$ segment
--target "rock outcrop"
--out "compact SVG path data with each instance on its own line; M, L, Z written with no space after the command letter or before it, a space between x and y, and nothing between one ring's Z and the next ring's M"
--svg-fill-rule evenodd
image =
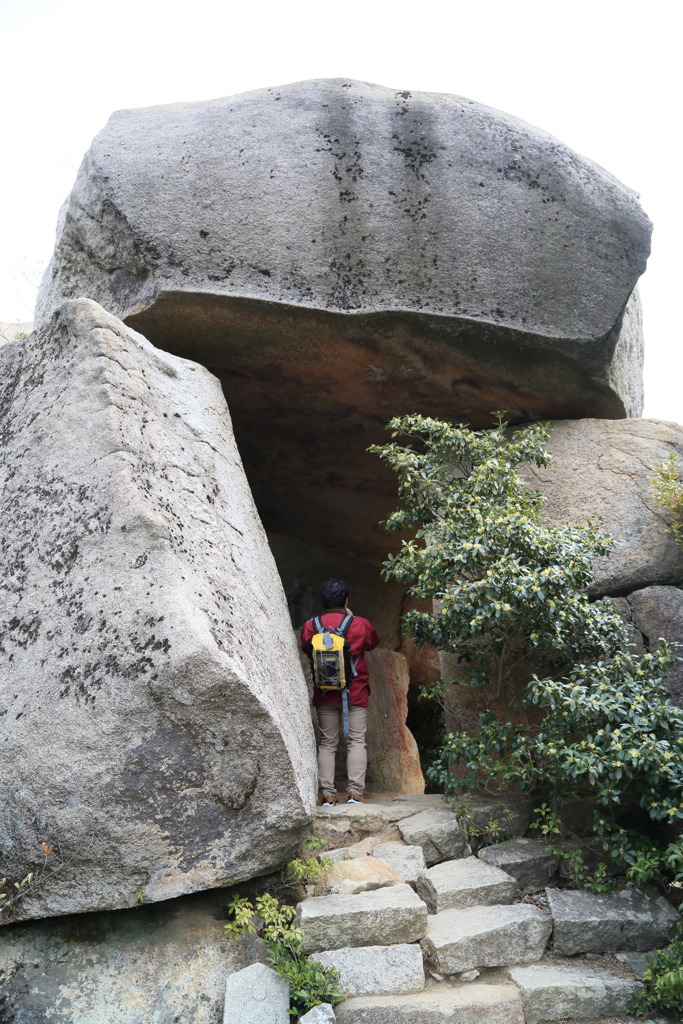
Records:
M683 583L683 549L676 544L665 514L657 502L653 481L654 471L671 452L683 454L683 425L650 419L606 420L585 419L554 422L548 447L553 457L549 467L525 467L526 476L548 499L543 513L546 523L559 526L568 522L597 524L600 517L604 520L601 528L613 536L616 543L609 557L596 560L594 581L590 590L596 595L624 595L644 587Z
M267 533L285 539L275 557L287 563L286 543L321 547L334 567L322 571L359 579L386 554L387 538L378 526L394 503L395 479L366 448L385 439L384 425L393 414L416 412L487 426L493 409L507 409L511 423L544 418L637 416L641 409L642 336L634 287L648 256L650 227L634 193L548 135L510 116L458 97L397 91L350 80L321 80L211 101L117 112L93 142L60 218L56 249L41 290L37 315L43 319L63 298L89 296L141 332L159 347L207 365L223 383L246 473ZM371 617L362 585L353 586L355 608ZM288 593L303 576L281 572ZM319 584L318 569L304 580Z
M31 1024L73 1024L77 1021L89 1024L171 1024L178 1021L206 1024L222 1021L227 976L260 959L265 963L268 955L260 939L251 936L246 940L229 939L223 934L226 894L214 890L128 911L104 912L23 923L0 930L0 1015L4 1021Z
M68 301L38 333L1 349L0 400L0 702L2 739L0 861L7 876L20 879L41 860L41 843L55 844L48 871L33 892L17 905L17 917L49 916L157 900L253 877L279 865L290 854L312 817L316 780L315 751L306 693L282 587L241 466L220 386L204 368L161 352L89 300Z

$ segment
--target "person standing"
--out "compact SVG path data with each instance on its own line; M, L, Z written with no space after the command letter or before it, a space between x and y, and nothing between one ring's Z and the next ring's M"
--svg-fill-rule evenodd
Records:
M349 711L348 716L347 767L348 785L347 802L352 804L363 803L367 762L366 734L368 706L370 693L369 674L364 654L378 646L379 637L369 620L353 614L348 606L349 590L343 580L331 577L321 585L321 600L324 611L318 618L325 629L337 630L348 616L352 616L345 634L354 671L348 690ZM321 735L318 750L318 771L324 806L335 806L338 802L335 783L335 757L342 728L342 696L338 690L322 690L315 686L313 704L317 711ZM304 622L301 633L301 646L303 651L310 656L313 638L317 631L315 618Z

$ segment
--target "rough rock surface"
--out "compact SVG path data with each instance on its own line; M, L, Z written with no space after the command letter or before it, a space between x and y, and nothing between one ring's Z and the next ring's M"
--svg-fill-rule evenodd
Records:
M230 975L226 984L223 1024L234 1024L238 1021L242 1024L286 1024L290 1019L289 1012L289 982L278 974L271 966L261 963L256 963Z
M423 793L425 786L417 744L406 724L408 708L407 698L410 681L408 662L402 653L381 648L367 654L366 659L369 667L372 698L369 705L367 734L368 760L367 784L376 792L414 795Z
M563 1021L568 1019L589 1020L626 1013L630 997L638 993L642 987L637 981L601 972L572 967L535 965L512 969L507 973L519 988L523 999L526 1024L542 1024L549 1021Z
M654 649L661 636L670 643L683 643L683 591L676 587L660 586L652 586L631 593L627 599L631 612L631 620L649 649ZM683 662L676 662L670 671L667 680L672 698L679 704L683 704ZM683 652L680 647L676 653L680 656Z
M553 922L553 949L556 954L568 956L584 952L603 952L619 950L645 950L666 945L673 937L678 915L672 906L661 896L650 896L635 889L599 894L582 891L563 890L547 888L546 895Z
M315 752L305 689L281 585L241 467L220 387L203 368L160 352L89 300L66 303L38 333L0 349L0 516L4 530L0 547L0 731L2 735L0 861L5 875L21 878L39 861L41 841L55 844L50 863L61 868L18 905L18 917L54 915L158 900L263 874L287 857L312 818L316 780Z
M512 906L500 905L447 910L428 917L427 935L421 942L432 967L441 974L455 974L481 967L494 967L531 962L538 959L543 955L552 930L552 919L536 907L520 904Z
M300 1019L299 1024L334 1024L336 1019L333 1007L328 1003L323 1004L319 1004L305 1014Z
M327 313L390 314L419 335L441 336L441 345L467 362L475 348L480 377L511 378L516 359L529 401L540 401L537 374L556 401L600 404L614 415L637 414L640 397L639 370L629 336L616 345L624 310L649 253L650 225L631 190L548 135L504 113L456 96L395 91L363 82L337 79L302 82L222 99L116 112L93 142L60 219L56 252L41 290L37 314L43 318L61 299L83 294L96 299L123 318L169 301L183 307L183 292L225 297L225 309L243 309L237 320L259 320L258 302ZM391 320L363 327L384 336L398 325ZM462 378L454 392L477 392L477 383ZM501 339L516 351L505 359ZM576 394L579 378L587 394ZM251 318L242 300L251 299Z
M380 621L389 596L398 609L403 589L382 583L376 566L387 550L387 535L377 527L395 503L395 478L366 448L385 439L384 425L392 415L414 411L489 426L491 409L507 409L511 423L551 417L639 415L641 346L636 299L627 302L647 256L650 229L633 193L556 141L510 116L454 96L397 92L361 82L336 80L301 83L214 101L117 112L93 143L61 215L55 254L40 295L41 318L63 298L87 295L126 320L159 347L207 365L223 383L251 490L269 537L277 537L276 556L286 590L302 610L302 594L330 574L354 578L353 607L377 623L385 646L398 646L397 611L389 635Z
M548 847L529 839L521 838L486 847L478 852L479 859L502 870L515 879L520 886L545 886L557 871L558 862Z
M417 877L416 890L433 915L448 909L513 903L521 896L516 880L503 871L472 856L436 864Z
M465 829L453 812L441 807L434 807L420 812L399 822L399 829L405 841L412 845L416 845L422 848L427 865L432 865L442 861L466 855L469 851Z
M347 895L377 889L389 885L405 883L404 879L384 861L374 856L363 855L357 858L342 860L334 864L331 870L316 884L315 895Z
M657 504L652 479L655 470L672 451L683 455L683 425L650 419L610 420L585 419L578 421L553 422L549 447L554 459L548 467L528 467L523 471L547 498L543 519L552 524L596 522L601 515L605 519L602 529L614 536L616 543L610 556L596 560L593 593L599 595L623 595L651 585L683 583L683 550L677 545L667 524L667 516Z
M380 647L366 654L372 698L368 708L368 723L366 737L368 761L366 784L369 790L380 793L413 796L424 793L425 785L417 744L406 724L408 709L407 697L410 680L408 662L403 654L385 647ZM342 736L337 750L335 774L339 791L344 793L348 786L346 775L347 746ZM307 678L311 668L306 668Z
M353 997L339 1005L335 1011L338 1024L436 1024L526 1024L519 994L512 985L481 984L483 985L444 986L432 987L422 993L406 995Z
M215 1024L222 1020L227 975L268 954L257 937L228 941L222 927L226 896L217 889L132 910L71 915L57 919L27 922L0 929L0 1019L13 1024L169 1024L179 1021L195 1024Z
M315 961L338 970L340 975L338 987L349 996L421 992L425 986L425 976L421 949L417 943L385 946L348 947L314 954Z
M331 848L362 849L362 853L369 853L379 843L400 838L396 824L407 818L415 816L423 810L444 809L444 803L440 796L432 794L421 794L413 797L406 796L389 799L369 795L366 803L357 805L341 803L332 808L316 807L313 834L325 840ZM364 839L370 839L370 843L365 844ZM364 844L362 848L358 846L360 841Z
M374 856L382 859L401 875L405 881L412 885L416 882L419 875L426 867L424 853L421 847L407 844L402 841L392 841L379 844L373 851Z
M346 946L391 945L414 942L423 937L426 931L427 907L408 884L385 887L354 895L313 897L297 905L297 920L304 933L304 951L310 953L319 950L339 949Z

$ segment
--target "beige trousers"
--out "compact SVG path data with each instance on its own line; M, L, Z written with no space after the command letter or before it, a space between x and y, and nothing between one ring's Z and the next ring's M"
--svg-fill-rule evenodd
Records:
M336 795L335 776L335 757L341 732L342 710L341 705L318 705L317 710L321 734L318 750L318 763L319 783L324 797L330 798ZM349 705L349 737L347 743L347 765L348 787L350 791L362 796L364 791L367 762L367 751L365 739L367 724L367 707Z

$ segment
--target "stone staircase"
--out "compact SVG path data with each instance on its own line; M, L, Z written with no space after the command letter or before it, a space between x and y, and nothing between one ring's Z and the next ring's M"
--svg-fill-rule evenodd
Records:
M523 837L483 849L474 857L461 824L436 796L375 800L366 804L318 808L314 832L327 841L334 868L297 907L309 956L340 971L339 987L350 996L335 1008L315 1008L301 1023L332 1020L345 1024L536 1024L570 1020L621 1024L638 1019L627 1014L628 999L642 988L637 976L644 958L636 952L665 946L673 934L678 915L663 897L631 888L606 895L556 888L549 884L557 864L544 846Z

